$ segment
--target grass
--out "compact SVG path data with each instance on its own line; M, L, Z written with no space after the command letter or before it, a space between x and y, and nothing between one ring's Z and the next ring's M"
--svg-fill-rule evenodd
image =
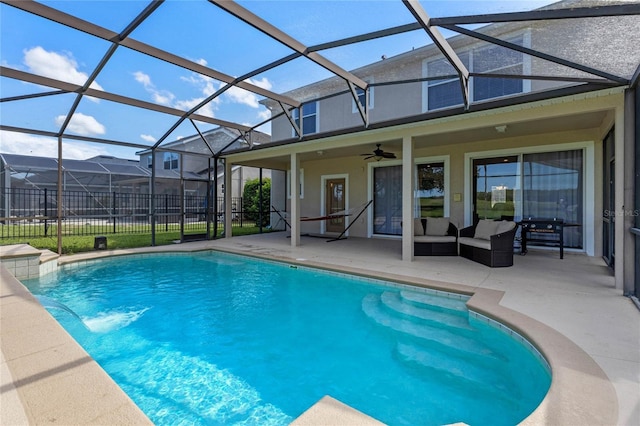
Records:
M107 238L107 249L124 249L151 246L151 233L144 233L128 234L124 233L120 234L104 234ZM85 252L94 250L95 235L63 235L62 240L62 254L71 254ZM23 244L27 244L39 249L47 249L57 253L57 238L55 235L47 237L20 237L4 238L0 240L0 245ZM155 245L166 245L171 244L180 239L180 231L163 232L156 232ZM259 228L255 226L246 226L242 227L232 227L232 236L249 235L259 233ZM188 230L184 234L194 234L193 230ZM270 229L263 228L263 232L271 232ZM221 231L218 236L222 236Z

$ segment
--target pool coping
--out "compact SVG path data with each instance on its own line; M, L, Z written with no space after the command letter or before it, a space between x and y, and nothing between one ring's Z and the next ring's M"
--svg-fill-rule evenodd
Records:
M212 250L349 274L471 296L467 304L471 311L503 324L529 341L547 361L552 371L552 381L549 391L541 403L521 424L527 425L542 424L616 424L618 418L616 393L613 385L599 365L579 346L554 329L518 312L499 304L506 292L501 291L412 277L390 273L371 273L360 268L344 266L338 268L321 262L277 256L270 254L248 253L242 250L225 247L190 247L182 245L125 250L93 252L59 258L57 264L62 265L107 257L133 254L179 252L183 253ZM54 336L48 336L56 342L55 348L73 348L70 352L78 359L83 359L84 355L78 355L78 350L84 352L68 333L39 305L35 306L31 295L21 283L14 278L2 268L2 312L3 328L2 351L13 380L18 383L16 390L31 423L47 422L45 417L37 417L34 409L44 402L33 400L47 396L33 392L26 392L20 384L22 372L15 354L7 357L6 347L12 340L5 340L5 301L11 299L13 303L25 303L29 312L42 311L29 320L28 332L44 326L46 330L58 329ZM116 424L128 423L140 413L144 418L132 423L138 424L150 422L94 360L73 368L91 368L90 379L103 382L104 394L124 402L114 407L113 402L102 404L103 400L98 398L93 402L86 401L90 394L78 399L64 393L68 398L60 403L66 406L74 406L85 403L96 413L100 404L106 405L103 415L116 414ZM327 405L324 398L295 420L295 424L325 424L326 416L341 413L344 424L381 424L375 420L338 402ZM57 418L57 422L79 424L96 423L95 418L82 421ZM5 297L5 283L12 280L16 281L10 287L19 297ZM43 325L35 326L35 319ZM122 408L131 403L134 407ZM95 367L102 373L94 372Z

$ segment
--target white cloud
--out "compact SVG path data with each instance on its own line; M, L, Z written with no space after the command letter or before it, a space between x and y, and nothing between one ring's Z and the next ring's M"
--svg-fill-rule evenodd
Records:
M271 116L271 112L267 109L266 108L264 109L258 113L258 118L262 121L269 119Z
M247 105L253 108L258 108L260 107L258 95L235 86L226 91L224 95L233 102L242 104ZM268 90L272 89L272 85L267 78L263 78L259 80L246 79L245 81L254 85L262 88Z
M80 113L75 113L71 119L68 126L68 130L79 135L86 136L101 135L106 133L106 128L93 117ZM55 118L56 125L61 126L67 116L61 115Z
M145 88L149 87L153 87L150 76L140 71L138 71L134 73L134 77L136 81L142 84Z
M159 104L173 107L185 111L191 110L226 84L224 83L218 83L215 79L196 73L180 77L181 80L196 88L203 95L187 99L176 99L175 95L168 91L159 89L154 85L150 76L142 71L138 71L133 74L136 81L142 85L152 97L153 101ZM252 108L260 108L259 97L255 94L240 88L234 86L224 92L224 98L233 103L246 105ZM221 97L217 97L205 105L197 111L198 114L214 118L216 109L222 101ZM272 83L266 78L260 79L248 79L245 81L268 90L272 89ZM197 59L196 62L204 66L208 65L205 59ZM268 117L261 113L261 117Z
M141 139L142 139L147 142L155 142L157 141L156 138L150 135L144 134L142 134L140 135Z
M57 140L54 138L4 131L0 131L0 140L1 152L9 154L30 155L44 157L57 158L58 154L58 147ZM79 142L69 142L63 141L62 146L63 154L63 158L70 159L77 159L81 160L100 155L109 155L108 151L102 145L94 144L87 144Z
M32 73L51 78L80 85L84 85L88 78L86 73L79 71L77 62L69 52L63 54L45 50L41 45L30 49L24 50L24 63ZM105 90L95 81L89 87L98 90ZM98 100L94 98L89 98L97 102Z
M158 90L152 82L151 77L147 74L141 71L137 71L133 73L134 77L137 82L142 84L146 91L151 95L154 102L158 104L166 106L170 106L175 98L175 95L169 91L165 90Z

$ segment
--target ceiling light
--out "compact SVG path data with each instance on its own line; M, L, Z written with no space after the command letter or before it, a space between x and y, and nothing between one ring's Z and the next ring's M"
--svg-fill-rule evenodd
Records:
M495 130L499 133L505 133L507 128L507 125L498 125L500 126L495 126Z

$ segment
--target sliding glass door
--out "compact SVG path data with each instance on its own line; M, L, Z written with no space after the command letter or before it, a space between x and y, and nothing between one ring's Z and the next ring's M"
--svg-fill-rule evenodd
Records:
M474 172L473 191L473 214L474 222L480 219L506 219L513 220L516 215L515 210L516 194L520 187L520 180L518 156L503 156L491 158L475 159L473 163Z
M578 150L528 154L523 155L523 217L561 219L565 222L564 237L564 246L571 248L582 248L583 219L583 150Z
M584 158L583 149L565 151L533 153L486 158L473 159L473 220L484 219L502 219L519 220L526 218L562 219L565 223L564 236L565 247L583 249L584 187Z

